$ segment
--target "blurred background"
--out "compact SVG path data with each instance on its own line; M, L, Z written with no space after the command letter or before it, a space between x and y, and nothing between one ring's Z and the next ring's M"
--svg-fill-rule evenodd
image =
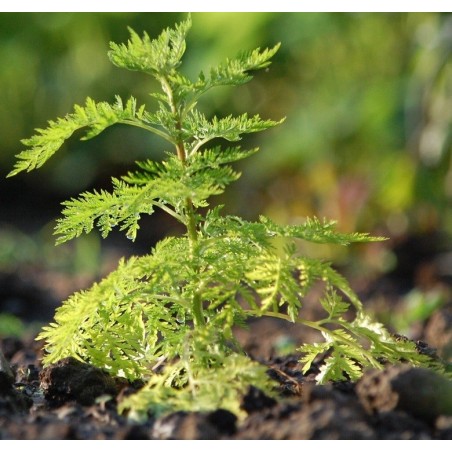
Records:
M206 115L258 113L264 118L288 118L280 127L243 139L243 146L259 146L262 151L240 165L244 176L213 202L226 204L225 211L253 220L262 213L281 223L297 223L313 215L337 220L340 231L364 231L390 238L385 242L348 248L306 247L305 252L335 261L382 319L399 331L416 336L416 325L424 324L439 310L447 306L446 331L452 323L450 288L452 273L452 214L451 210L452 184L452 14L437 13L194 13L182 70L191 78L243 50L282 44L269 69L257 74L252 82L238 88L220 88L209 93L198 105ZM110 176L121 176L141 158L162 158L166 143L135 128L115 126L91 141L80 142L75 135L42 169L5 180L14 163L14 156L24 148L19 141L32 135L36 127L45 127L47 121L71 112L74 104L83 104L88 95L97 101L113 101L116 93L127 99L131 94L152 111L155 102L147 95L157 87L146 75L117 69L106 58L110 41L123 42L128 38L127 26L155 37L165 28L187 17L184 13L0 13L0 128L1 132L0 301L0 333L21 327L21 322L46 321L61 300L116 267L119 256L145 252L164 235L178 232L177 226L160 213L144 221L141 235L134 245L118 232L103 242L95 233L55 248L52 232L63 201L89 189L110 189ZM34 301L40 295L53 303L47 311Z

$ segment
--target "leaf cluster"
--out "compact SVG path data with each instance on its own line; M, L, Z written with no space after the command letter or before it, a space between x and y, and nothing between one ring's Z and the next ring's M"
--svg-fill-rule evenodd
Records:
M239 146L207 146L214 138L236 143L245 134L263 131L282 122L247 115L207 118L197 108L198 98L213 87L224 85L239 85L251 80L253 71L267 67L279 46L243 53L191 81L179 71L186 45L185 38L192 22L190 18L152 40L145 32L141 37L131 29L128 44L111 44L109 58L116 66L149 74L160 83L161 91L151 95L158 100L158 110L150 112L132 97L124 104L118 96L113 104L87 99L85 106L75 106L74 112L49 124L23 143L29 147L18 155L18 161L10 176L42 166L76 130L86 128L84 139L93 138L108 127L120 123L142 128L163 138L173 150L162 163L150 159L137 163L137 168L120 178L112 178L112 192L104 190L83 193L63 203L63 216L56 225L57 243L62 243L98 228L104 238L117 226L133 241L137 236L141 216L161 209L186 227L186 235L161 240L148 255L122 260L116 270L89 289L72 295L56 312L54 322L44 328L38 338L46 342L45 365L70 356L103 368L115 375L148 381L143 390L124 401L119 409L141 417L150 410L158 414L174 410L206 410L222 407L240 414L238 400L250 384L269 392L272 386L265 374L265 368L247 358L234 337L234 327L244 325L249 317L269 316L303 324L321 332L326 342L301 346L303 369L308 372L315 360L324 359L318 382L347 378L357 379L366 367L381 367L382 363L403 360L421 365L427 363L410 344L395 341L383 327L370 319L346 280L327 262L299 255L297 241L343 245L382 239L365 234L337 232L334 222L312 218L299 225L281 226L263 216L254 223L237 217L221 215L221 207L210 207L210 198L223 192L228 185L240 177L232 164L254 154L258 149L243 149ZM319 300L327 315L323 320L309 321L302 317L303 301L313 287L321 284L325 295ZM281 252L275 246L275 239L286 244ZM354 321L346 320L345 315L354 311Z

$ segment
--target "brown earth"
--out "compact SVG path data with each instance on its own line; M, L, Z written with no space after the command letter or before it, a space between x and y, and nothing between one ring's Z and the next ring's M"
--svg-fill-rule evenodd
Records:
M297 354L266 359L269 375L280 383L280 399L276 400L251 387L242 400L242 406L249 415L242 423L230 412L223 410L207 413L194 413L178 412L159 419L150 418L146 423L134 423L117 414L116 405L125 392L129 393L137 389L120 380L115 380L101 370L69 358L43 370L38 362L41 355L40 344L16 339L3 338L0 344L15 373L14 379L5 378L0 383L0 439L7 439L371 439L452 439L452 417L451 406L452 382L430 371L402 365L389 367L382 371L368 371L358 383L344 382L319 386L313 383L317 369L315 365L307 375L302 374ZM265 320L253 324L248 334L250 344L257 337L276 338L284 325ZM449 395L449 404L443 407L441 400L445 393Z
M306 439L452 439L452 381L425 369L414 369L403 365L386 367L383 371L369 370L357 383L343 382L318 386L313 383L320 363L315 363L307 374L303 375L293 345L318 340L317 336L305 328L274 319L260 319L250 322L248 330L237 331L237 337L248 354L268 367L268 374L279 383L279 399L270 398L252 387L242 398L242 407L249 415L240 423L232 413L222 410L206 413L179 412L157 419L151 417L144 423L135 423L117 414L116 407L123 394L135 391L140 383L131 385L123 380L115 379L98 369L68 358L43 370L40 361L42 355L41 344L35 341L32 332L23 337L0 337L0 347L7 360L0 365L0 439ZM432 275L431 268L422 267L419 273L389 275L363 292L370 306L379 308L382 297L393 312L400 308L400 293L406 293L406 287L419 287L420 279L426 291L429 284L443 291L445 303L427 318L418 322L411 335L422 351L431 353L433 348L446 361L452 359L452 304L450 274L442 278L438 269ZM16 273L0 275L0 312L12 312L28 324L35 321L49 322L60 294L52 291L45 275L21 275ZM317 310L315 302L310 308Z

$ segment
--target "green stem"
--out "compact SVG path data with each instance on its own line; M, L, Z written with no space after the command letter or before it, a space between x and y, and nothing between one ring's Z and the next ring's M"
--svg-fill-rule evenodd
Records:
M196 220L194 210L194 208L191 200L188 196L186 199L187 222L186 226L187 228L188 236L190 241L192 256L193 254L195 245L198 239L198 235L196 229Z
M191 197L187 196L185 200L185 223L190 246L191 259L196 260L196 246L198 238L195 209ZM175 119L175 127L179 135L182 130L182 117L175 103L171 85L165 77L161 77L162 88L168 98L168 104ZM201 327L205 325L205 319L203 311L201 293L199 290L193 295L192 304L192 308L194 323L195 327ZM187 163L187 152L183 141L178 135L176 138L176 152L179 159L185 167Z
M177 220L182 223L184 223L184 218L173 210L163 203L162 202L154 201L153 204L166 212Z
M199 328L200 327L205 326L205 321L202 304L202 300L200 295L197 291L193 297L193 302L192 306L193 310L193 316L195 327Z
M173 142L170 136L164 132L156 128L142 123L135 120L122 120L118 123L130 125L144 129L153 133L161 137L167 141L171 143L173 143Z
M197 143L192 149L190 153L190 155L192 155L196 153L199 149L202 146L214 138L216 137L208 137L201 140L197 142Z
M322 323L326 323L331 322L331 319L326 319L315 322L306 320L299 319L295 319L295 322L312 328L324 333L337 338L339 342L342 342L356 349L357 344L353 342L349 341L342 336L337 337L337 335L331 330L321 325ZM258 316L262 315L286 320L292 322L291 318L287 315L282 313L276 312L268 312L262 313L257 310L245 310L246 313L254 316ZM371 352L363 348L360 348L360 353L367 358L367 359L372 366L378 369L383 367L373 356ZM339 323L342 327L348 329L346 324Z

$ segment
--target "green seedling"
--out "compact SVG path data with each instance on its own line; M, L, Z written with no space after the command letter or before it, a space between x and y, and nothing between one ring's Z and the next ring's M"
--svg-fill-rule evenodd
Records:
M132 97L125 102L117 96L115 103L97 102L88 97L84 106L76 105L73 112L55 121L22 143L29 147L20 154L11 175L41 167L77 129L87 128L85 139L91 139L115 124L125 124L143 129L162 138L171 150L161 162L150 160L137 162L137 169L120 178L112 178L112 191L86 192L66 202L56 227L57 243L62 243L98 228L104 238L117 227L132 241L138 236L140 217L161 209L184 226L185 234L162 239L148 255L121 260L117 269L90 289L74 294L57 310L54 322L44 328L38 338L45 341L45 366L70 356L104 369L116 376L145 380L145 387L121 403L119 410L141 417L150 412L160 414L178 410L206 410L226 408L240 415L240 397L251 385L268 392L274 389L264 366L250 359L242 350L234 335L234 327L245 325L248 319L265 316L296 322L321 332L325 342L301 345L303 371L307 372L316 358L323 359L317 382L346 379L357 380L367 367L380 368L386 363L403 361L418 365L425 365L430 358L417 353L413 343L394 339L382 325L371 319L345 279L327 262L303 256L297 250L296 241L343 245L380 239L361 233L339 233L334 222L312 218L299 225L282 226L263 216L253 222L234 216L222 215L221 206L211 207L210 197L220 194L241 175L230 165L255 153L258 149L243 149L239 146L213 146L211 141L236 143L245 134L260 132L283 122L248 115L207 118L198 108L198 101L209 91L220 86L236 86L249 82L256 71L267 67L280 46L246 52L204 72L193 81L179 71L191 22L189 18L152 40L146 33L141 37L132 29L127 44L110 43L109 60L118 67L141 72L157 80L162 90L152 94L159 106L151 112ZM313 286L320 282L325 290L319 300L326 317L316 321L303 318L303 300ZM353 313L351 322L343 315L349 311Z

